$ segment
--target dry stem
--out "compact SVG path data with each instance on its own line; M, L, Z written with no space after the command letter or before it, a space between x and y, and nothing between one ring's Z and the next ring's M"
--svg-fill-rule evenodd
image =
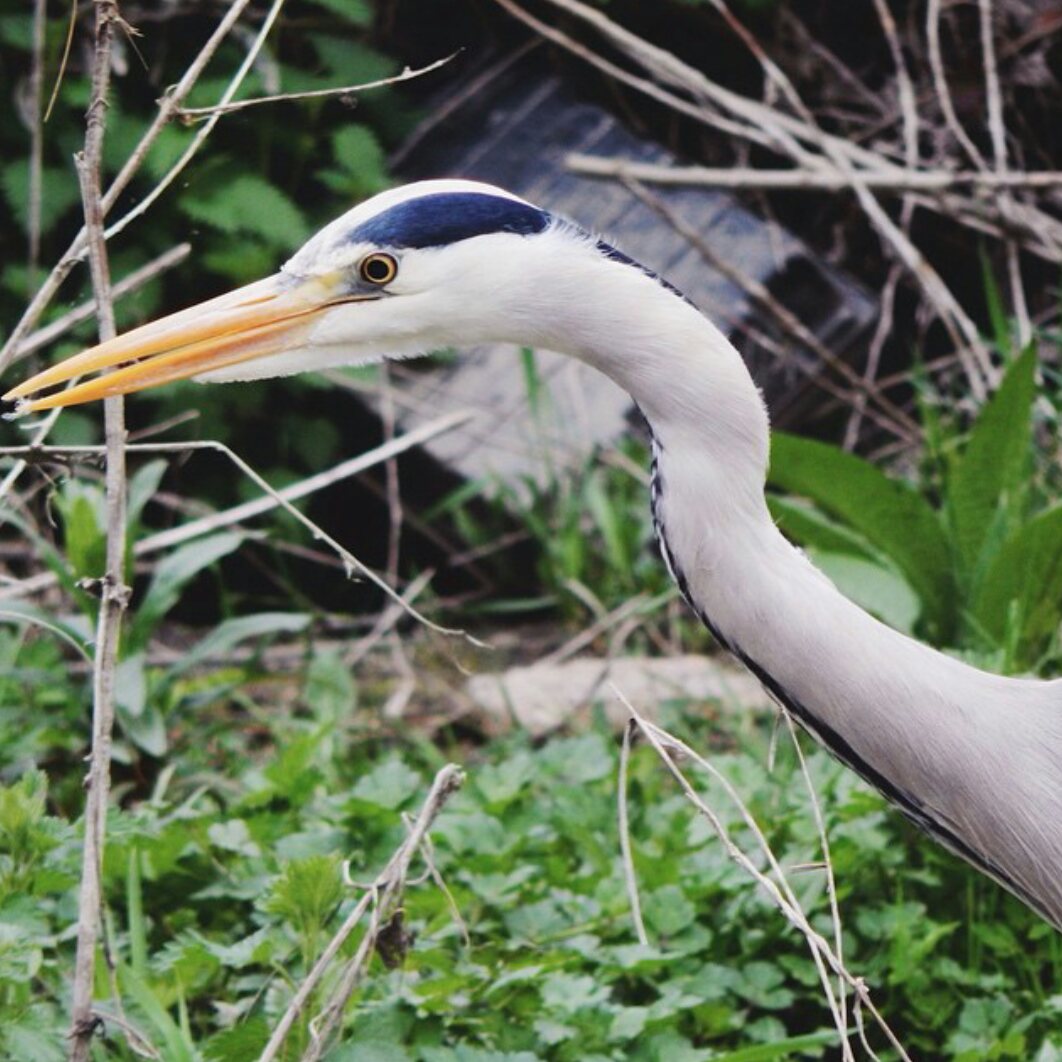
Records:
M612 688L690 801L709 822L731 858L760 885L789 922L805 937L818 971L827 1001L843 1044L848 1036L832 986L826 974L827 967L847 984L854 994L858 1008L863 1007L871 1014L893 1048L904 1062L911 1062L910 1057L872 1001L864 980L851 974L828 941L812 927L775 856L753 816L727 778L693 749L658 726L644 719L618 689ZM760 870L746 853L738 847L717 813L701 796L676 763L672 751L691 759L721 786L750 830L766 860L773 877Z
M418 69L405 67L399 74L369 82L342 87L272 95L216 105L211 107L179 108L176 113L183 121L195 120L212 116L230 114L250 107L266 104L324 98L347 97L359 92L401 83L431 72L450 62L459 53L454 53Z
M93 712L91 762L85 783L84 840L72 1006L70 1059L74 1062L86 1062L97 1020L92 1010L95 959L102 904L102 869L110 779L111 742L115 711L114 688L121 620L129 595L124 583L125 507L124 411L121 397L105 402L107 546L105 571L102 578L93 671ZM103 221L99 177L106 118L113 28L119 17L115 0L95 0L95 41L92 71L92 89L83 154L76 159L83 203L91 272L101 342L112 338L116 331L110 293L109 268L103 234Z
M437 773L423 807L406 838L348 916L320 956L293 997L260 1057L258 1062L275 1062L286 1038L341 948L360 922L370 905L374 905L374 917L355 955L342 972L340 981L322 1015L323 1023L303 1056L304 1060L320 1057L373 950L378 930L384 922L380 912L390 912L396 907L405 887L410 863L427 838L428 831L447 801L464 782L464 774L459 767L450 763Z

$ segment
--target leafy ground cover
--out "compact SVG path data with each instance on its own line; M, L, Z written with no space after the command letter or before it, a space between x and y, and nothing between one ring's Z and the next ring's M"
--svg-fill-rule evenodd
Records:
M567 1059L760 1059L829 1056L835 1039L805 944L755 892L647 749L637 749L631 766L631 831L650 946L637 944L622 876L616 821L617 741L602 725L536 746L520 735L483 745L383 731L336 657L311 656L299 689L248 685L249 674L227 676L241 692L182 710L169 720L173 748L165 769L142 764L118 783L119 806L110 815L106 861L107 945L124 1012L101 1031L99 1057L133 1057L120 1021L141 1030L165 1059L254 1059L294 989L354 899L341 864L355 882L372 879L405 833L401 813L416 809L435 770L448 758L466 765L467 782L441 815L433 832L435 864L450 896L427 880L408 891L403 910L408 943L374 964L351 1009L343 1044L327 1057L365 1062ZM1059 938L1001 891L939 852L826 756L816 752L810 765L828 814L850 964L875 986L875 998L912 1052L919 1057L1055 1059L1062 1052ZM77 772L48 762L0 790L0 1040L6 1058L63 1058L79 858ZM763 824L784 866L814 862L817 841L791 755L766 770L767 731L752 721L726 734L702 706L675 704L665 722L713 753ZM0 689L7 724L34 692L52 734L74 724L80 700L59 673L59 654L48 640L15 646L9 633L3 649L19 659ZM812 870L794 875L802 899L827 931L822 873ZM11 778L31 749L4 741L1 767ZM715 792L712 799L739 840L748 840L737 813ZM304 1024L292 1035L286 1057L297 1058L308 1034Z

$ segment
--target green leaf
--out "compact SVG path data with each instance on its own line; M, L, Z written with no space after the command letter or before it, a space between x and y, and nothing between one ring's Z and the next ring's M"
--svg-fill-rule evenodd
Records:
M1026 473L1031 452L1031 419L1035 389L1036 351L1031 347L1012 364L999 388L980 413L962 457L956 462L947 484L947 501L959 554L966 572L976 575L993 524L999 519L1007 526L1013 526L1025 499Z
M804 547L828 553L851 555L870 561L877 560L879 556L862 535L857 534L844 525L832 520L812 505L801 499L771 494L767 499L769 509L779 528L790 540Z
M341 654L333 651L318 651L314 655L307 670L304 700L321 722L336 722L349 718L356 707L356 690L351 669L344 663Z
M370 772L359 779L352 791L353 796L365 802L389 809L396 809L409 800L422 787L422 780L419 774L411 769L399 757L390 757Z
M1038 515L1019 529L999 548L979 585L971 610L976 626L1002 645L1014 640L1015 645L1014 665L1020 670L1032 666L1057 630L1062 616L1062 506L1057 506ZM1017 632L1008 632L1008 623L1018 622Z
M834 583L845 596L876 616L893 628L911 635L921 609L919 598L904 577L883 563L847 554L821 552L811 548L808 552L810 558Z
M104 494L98 487L70 479L55 498L56 507L63 518L64 545L69 562L77 578L98 578L104 573L106 552L106 508Z
M165 1057L172 1062L195 1062L196 1056L195 1048L148 982L137 976L130 967L120 963L117 969L121 986L127 997L143 1015L152 1038L165 1048Z
M182 199L182 210L192 219L209 225L230 236L248 232L255 235L271 246L285 251L294 249L308 237L309 229L301 210L278 188L259 175L241 174L230 180L218 183L216 187Z
M842 519L872 545L890 557L918 595L927 627L936 638L948 639L954 624L955 593L949 544L936 513L911 485L887 476L873 465L836 447L784 433L773 434L769 482L773 486L808 498L830 515Z
M203 1045L204 1057L212 1062L255 1062L260 1056L268 1041L271 1030L265 1019L260 1016L255 1016L210 1037Z
M127 524L130 536L135 538L144 508L157 491L161 481L168 467L168 462L161 458L143 465L131 478L129 482L127 504Z
M0 602L0 622L9 621L17 623L29 623L40 627L61 639L77 651L86 661L91 662L92 658L91 647L85 640L82 632L77 626L25 602L16 601Z
M176 663L169 670L169 676L174 677L203 662L225 654L242 642L254 638L260 638L274 634L302 632L309 626L310 616L299 613L260 613L249 616L236 618L224 621L197 643Z
M389 184L385 154L375 134L366 125L350 124L341 128L333 135L332 142L335 167L319 172L318 177L336 193L355 200L363 199L385 189Z
M791 1037L768 1044L756 1045L712 1056L720 1062L771 1062L778 1059L789 1059L800 1053L831 1044L836 1044L838 1035L833 1029Z
M989 318L991 322L996 346L1001 353L1007 354L1012 347L1013 337L1012 322L1007 313L1001 291L993 274L991 260L982 248L980 255L982 271L982 279Z
M41 194L41 230L46 236L63 216L81 200L74 168L44 167L42 171ZM0 183L12 214L24 231L29 231L29 165L26 159L6 159L0 170Z
M343 898L345 891L340 868L340 859L333 855L316 855L288 863L274 884L264 908L291 924L305 941L323 928Z
M147 591L130 624L128 641L131 649L138 650L144 647L155 626L178 601L185 587L196 575L236 549L247 536L242 532L221 532L194 541L178 548L168 555L157 565Z
M361 28L367 28L372 24L373 12L366 0L310 0L316 5L329 11L352 24Z

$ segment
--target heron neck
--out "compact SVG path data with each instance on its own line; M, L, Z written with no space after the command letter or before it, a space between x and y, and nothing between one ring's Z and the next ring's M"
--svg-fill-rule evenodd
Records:
M653 512L664 556L689 603L712 631L815 736L939 840L1005 884L1062 929L1062 832L1055 824L1062 821L1062 788L1051 782L1062 768L1062 684L1005 678L980 671L894 631L848 600L776 529L763 494L769 444L767 411L740 357L724 337L691 306L643 277L641 291L624 291L621 277L614 298L585 302L571 318L573 351L624 386L644 411L654 436ZM591 324L581 334L574 325L580 320Z

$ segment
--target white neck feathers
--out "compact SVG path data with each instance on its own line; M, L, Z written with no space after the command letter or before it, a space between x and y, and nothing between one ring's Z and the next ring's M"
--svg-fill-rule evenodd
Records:
M1062 929L1062 685L998 677L975 669L891 630L848 600L778 532L762 496L770 438L763 402L737 352L716 328L687 303L632 267L608 262L588 291L585 285L565 327L565 349L601 369L628 390L648 418L656 443L655 513L666 559L692 606L712 630L816 736L941 841L1012 889Z

